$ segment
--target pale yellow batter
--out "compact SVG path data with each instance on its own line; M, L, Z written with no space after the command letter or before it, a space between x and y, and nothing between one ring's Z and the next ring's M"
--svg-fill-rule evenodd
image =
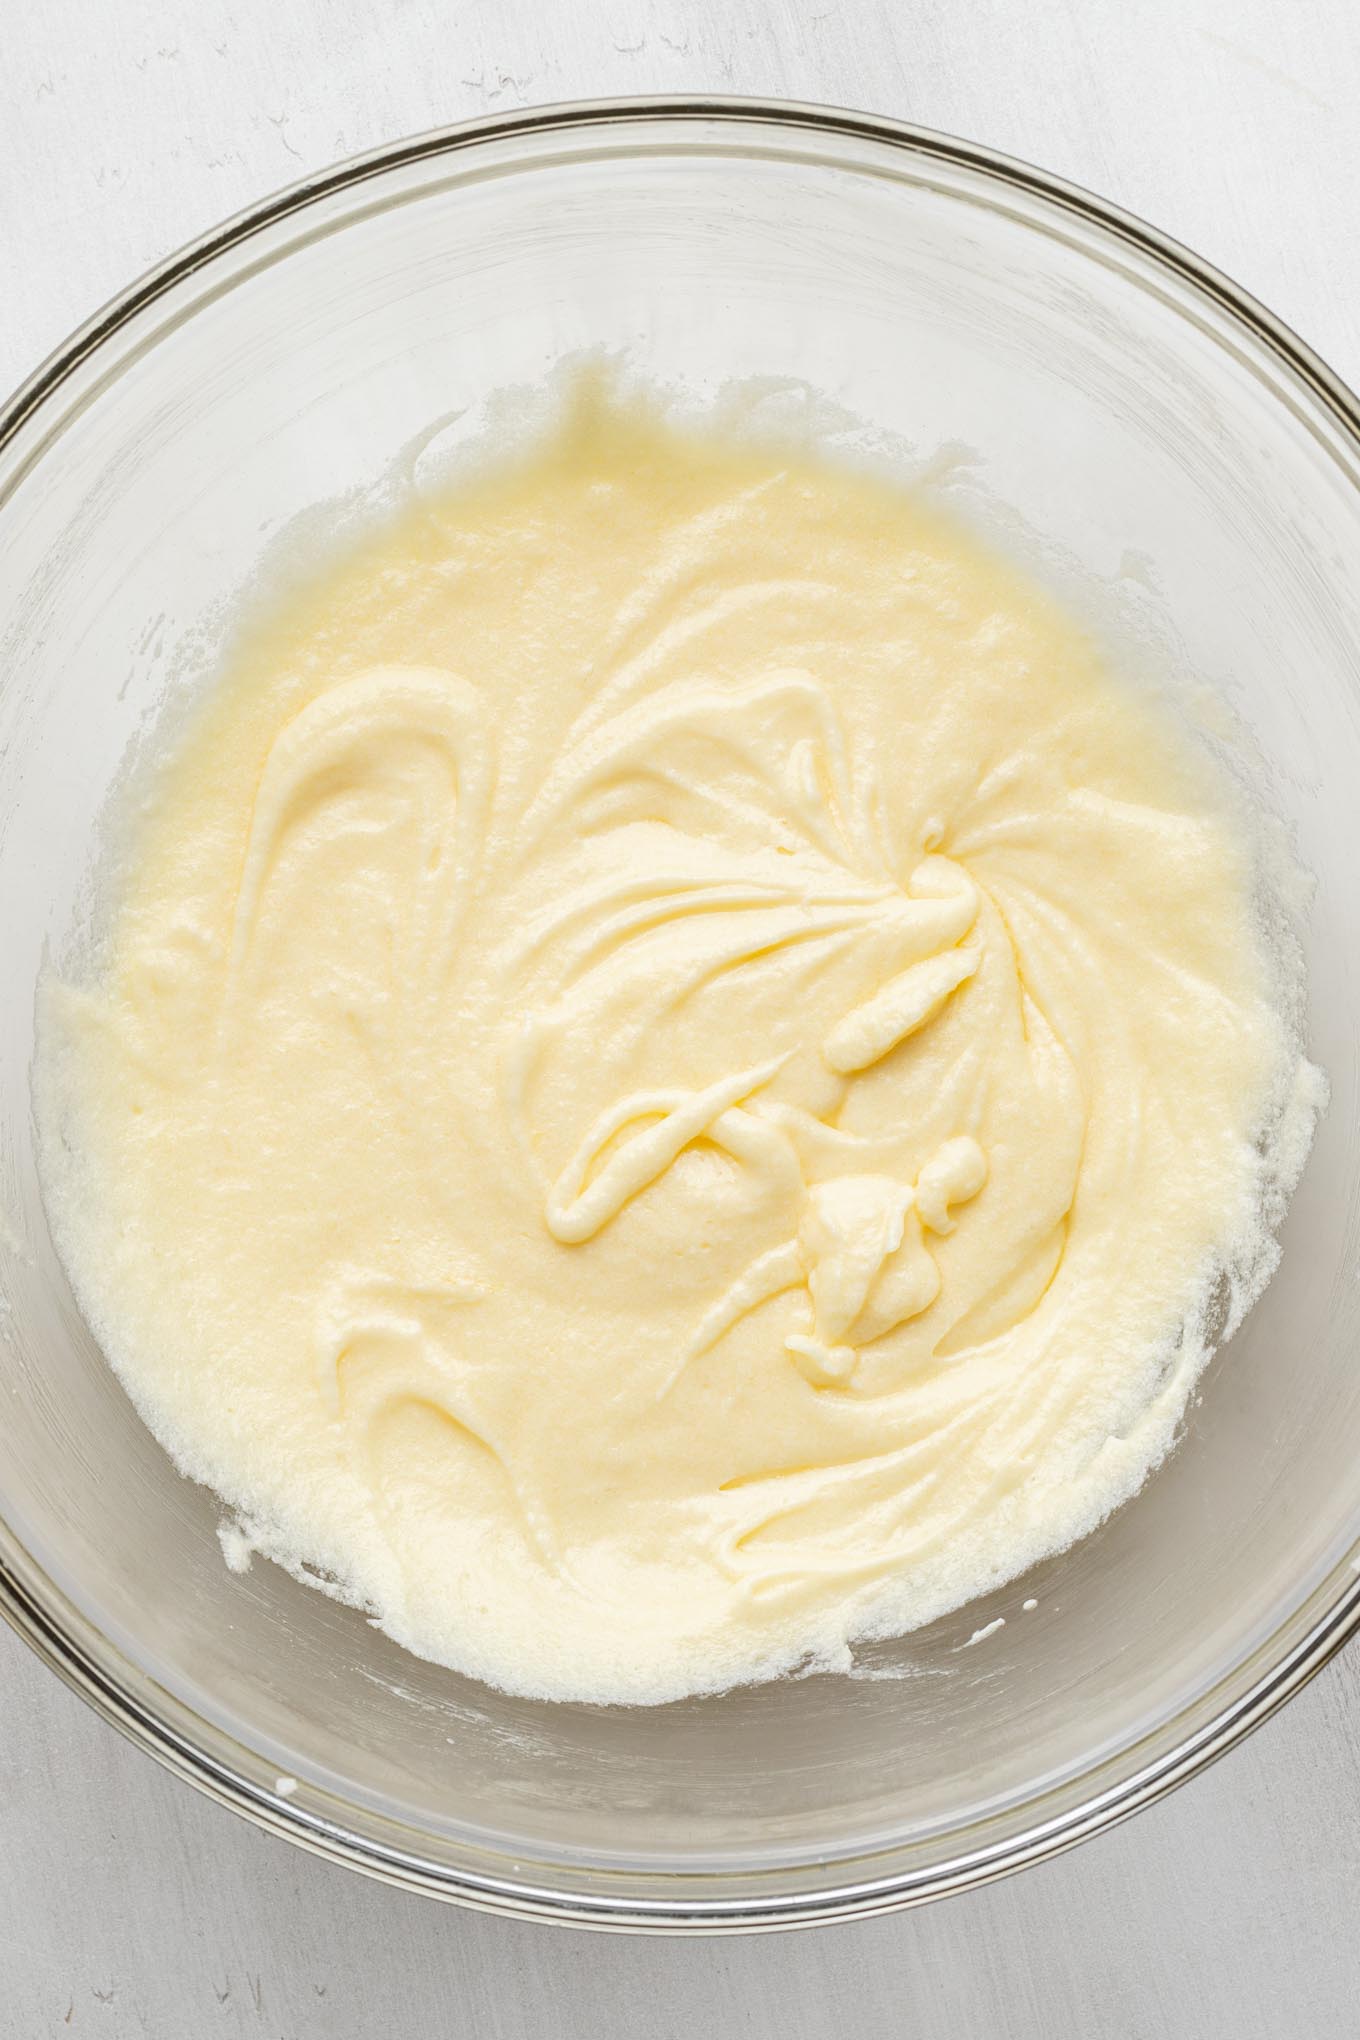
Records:
M758 1677L933 1618L1083 1533L1135 1488L1174 1434L1226 1276L1242 1306L1269 1273L1283 1167L1273 1143L1300 1070L1250 908L1250 857L1188 748L1044 595L923 504L851 472L680 434L587 390L536 453L409 516L257 624L143 795L101 959L82 984L48 984L38 1094L52 1220L82 1301L132 1395L179 1462L229 1500L259 1548L328 1571L409 1647L516 1691L647 1702Z

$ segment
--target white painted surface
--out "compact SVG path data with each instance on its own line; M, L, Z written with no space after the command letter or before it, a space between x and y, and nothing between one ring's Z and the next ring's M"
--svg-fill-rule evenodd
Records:
M763 2040L908 2034L976 2040L1153 2040L1329 2040L1360 2031L1360 1658L1343 1659L1247 1747L1159 1808L1063 1860L974 1896L896 1919L765 1941L675 1944L602 1940L478 1918L389 1892L266 1838L190 1793L100 1724L6 1633L0 1636L0 2035L5 2040L201 2040L406 2040L406 2035L522 2040ZM1264 298L1354 383L1360 372L1360 16L1343 0L762 0L117 0L13 0L4 13L0 96L0 387L9 385L130 276L225 215L331 159L469 113L597 93L720 90L821 99L879 110L988 141L1094 187L1186 240Z

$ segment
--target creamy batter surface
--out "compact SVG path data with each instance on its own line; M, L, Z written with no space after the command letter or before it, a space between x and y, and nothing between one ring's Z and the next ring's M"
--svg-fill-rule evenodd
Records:
M1223 800L1163 710L1121 683L1055 602L929 506L863 474L696 435L588 389L536 450L408 514L258 620L139 795L94 966L46 985L37 1094L51 1219L84 1308L138 1406L180 1465L230 1502L254 1544L291 1566L320 1567L410 1649L519 1692L637 1703L753 1679L927 1622L1075 1539L1130 1494L1167 1447L1215 1325L1247 1304L1273 1265L1270 1230L1300 1151L1289 1109L1302 1070L1251 904L1252 858Z

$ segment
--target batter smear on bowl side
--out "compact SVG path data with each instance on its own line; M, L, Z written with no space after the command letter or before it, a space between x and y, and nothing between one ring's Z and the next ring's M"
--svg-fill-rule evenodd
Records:
M137 794L94 957L45 981L36 1089L51 1221L84 1310L138 1407L182 1468L222 1494L260 1548L294 1569L320 1568L408 1648L519 1693L650 1703L766 1676L929 1621L1079 1537L1134 1491L1168 1446L1222 1309L1238 1316L1266 1279L1315 1098L1253 905L1253 855L1229 801L1166 709L1125 684L1056 602L921 498L831 462L688 431L586 383L534 448L409 511L255 620Z

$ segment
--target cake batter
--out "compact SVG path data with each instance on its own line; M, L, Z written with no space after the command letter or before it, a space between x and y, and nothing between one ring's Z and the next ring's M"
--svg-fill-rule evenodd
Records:
M1251 910L1252 857L1218 790L1163 711L1122 683L1056 603L923 501L860 473L679 430L589 384L535 450L407 514L256 621L148 784L109 892L108 935L91 970L47 983L38 1097L51 1220L84 1308L130 1393L182 1468L224 1496L255 1545L294 1568L320 1568L410 1649L519 1693L646 1703L847 1658L848 1643L925 1623L1072 1541L1133 1492L1170 1442L1225 1292L1240 1311L1268 1274L1286 1165L1281 1130L1304 1065L1277 1012L1275 976Z

